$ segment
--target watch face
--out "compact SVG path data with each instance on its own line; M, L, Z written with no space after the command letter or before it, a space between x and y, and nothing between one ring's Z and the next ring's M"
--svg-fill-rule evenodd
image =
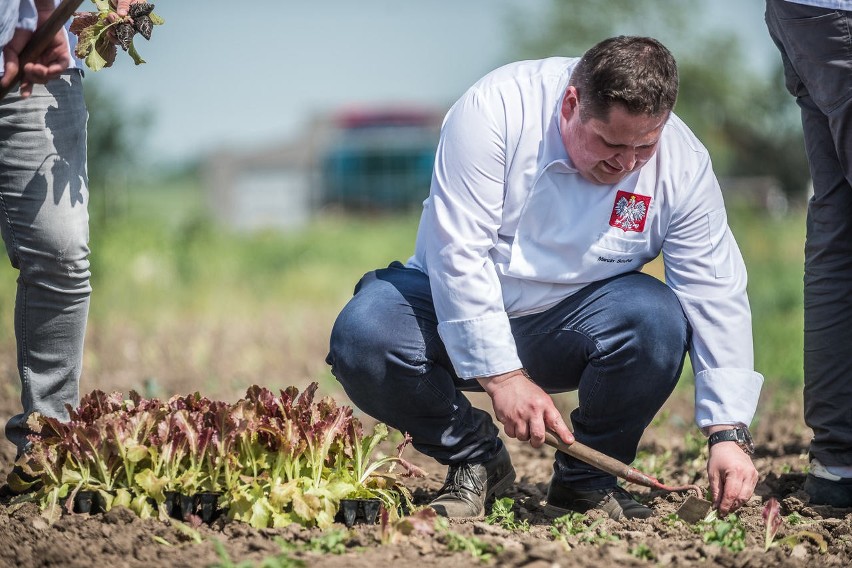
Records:
M709 441L711 446L717 442L728 441L736 442L741 449L748 455L753 454L755 447L750 433L747 428L740 427L726 430L712 434Z
M737 438L738 443L745 453L750 455L754 453L755 448L753 440L748 429L744 428L736 428L735 430Z

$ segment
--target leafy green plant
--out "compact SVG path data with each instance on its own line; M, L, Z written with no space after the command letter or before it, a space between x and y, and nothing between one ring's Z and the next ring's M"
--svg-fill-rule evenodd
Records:
M665 470L672 457L672 450L666 449L662 455L652 451L641 450L637 452L637 456L631 466L647 474L657 478L662 478Z
M525 532L530 530L529 520L525 519L521 521L517 521L513 510L514 500L505 496L504 498L496 499L493 504L490 513L486 516L485 521L490 524L500 526L505 529L511 531L520 530Z
M342 499L355 496L379 499L395 519L404 505L410 508L410 496L399 477L423 474L401 457L411 438L404 436L395 456L373 457L377 447L388 435L387 426L379 423L368 437L348 406L340 406L328 396L314 402L318 384L313 382L301 393L293 386L277 394L258 386L248 387L245 398L232 405L202 397L198 393L173 397L166 402L143 398L133 391L127 401L118 393L107 395L97 390L82 398L79 409L69 409L71 419L66 424L35 414L30 417L33 448L22 465L29 474L40 475L45 487L39 492L22 498L40 501L50 521L58 518L62 499L70 512L75 494L84 489L101 491L106 509L119 505L130 507L142 517L167 518L166 496L169 491L191 496L199 492L221 492L219 507L227 508L229 517L256 527L281 526L293 523L324 528L332 524ZM392 469L399 463L405 472L397 475Z
M568 541L567 537L577 537L577 541L593 544L600 544L606 542L619 540L618 537L609 533L601 526L604 522L604 518L599 518L593 521L586 515L578 512L573 512L554 519L550 527L550 532L554 539L560 540L568 546Z
M738 552L744 550L746 533L745 529L737 515L732 513L728 515L723 519L716 518L715 509L703 520L693 525L693 531L701 534L702 538L705 543L715 543L734 552Z
M682 524L683 520L678 517L677 513L671 513L662 518L663 523L669 526L676 526Z
M647 560L654 560L656 556L648 545L644 543L641 543L636 546L630 549L629 551L631 555L640 559Z
M299 568L306 566L305 562L301 560L292 558L286 552L265 558L260 562L256 564L250 561L244 561L237 563L233 562L230 557L221 541L214 539L214 544L217 553L220 559L220 563L215 565L214 568Z
M502 547L485 542L474 536L468 537L460 534L454 531L449 528L449 523L446 518L441 517L436 520L436 526L438 530L439 538L447 547L448 550L455 552L467 552L475 559L480 562L487 562L502 551Z
M109 0L92 0L98 11L76 13L69 30L79 37L75 52L91 70L97 71L113 64L117 54L117 48L113 41L113 37L131 57L137 65L145 63L133 44L133 37L137 32L146 39L150 39L154 25L162 25L165 21L152 11L154 6L148 3L132 4L128 16L122 18L116 13L114 3Z

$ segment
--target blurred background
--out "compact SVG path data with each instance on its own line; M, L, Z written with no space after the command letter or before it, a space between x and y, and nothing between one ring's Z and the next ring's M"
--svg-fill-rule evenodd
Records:
M96 388L163 397L196 390L208 396L235 401L251 383L276 388L318 380L325 391L337 388L324 361L331 324L363 272L411 256L421 202L427 195L440 119L455 99L484 74L509 61L555 55L578 56L596 41L617 34L654 35L672 50L680 65L681 87L676 111L709 148L729 206L730 223L748 263L758 370L765 374L773 401L796 396L801 386L802 264L804 213L809 183L797 107L782 85L780 58L765 31L762 0L479 0L282 2L270 0L248 2L155 0L156 10L166 21L147 42L138 36L134 42L147 63L138 67L122 52L113 68L87 73L85 83L89 112L89 168L93 289L82 392ZM12 318L16 272L5 262L0 265L0 387L7 400L19 397ZM689 389L689 371L681 384Z

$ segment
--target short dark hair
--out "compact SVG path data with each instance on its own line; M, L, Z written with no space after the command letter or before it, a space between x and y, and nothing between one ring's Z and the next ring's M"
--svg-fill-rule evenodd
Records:
M606 120L612 107L616 104L621 104L632 114L659 116L671 110L675 105L678 89L678 74L675 59L666 47L653 38L633 36L618 36L601 41L584 54L572 73L569 84L577 89L580 102L580 117L584 122L590 118Z

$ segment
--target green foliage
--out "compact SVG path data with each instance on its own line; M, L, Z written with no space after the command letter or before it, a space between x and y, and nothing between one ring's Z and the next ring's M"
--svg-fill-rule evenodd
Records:
M410 505L409 494L391 471L397 463L410 467L400 455L411 438L405 438L398 448L398 456L373 459L377 445L387 437L387 427L379 423L371 435L365 436L350 407L339 406L329 397L313 402L318 383L313 383L300 394L294 386L281 391L279 397L263 387L250 386L244 398L231 405L194 395L172 397L167 403L142 398L133 391L127 401L118 392L110 395L98 391L85 395L66 423L34 413L27 423L38 436L22 466L28 474L40 476L44 487L27 498L39 502L51 521L58 516L60 500L67 495L66 509L71 510L73 498L81 490L96 490L103 496L107 510L118 504L130 507L142 518L156 516L167 519L166 492L175 491L190 496L200 491L222 493L219 504L228 509L228 516L258 528L294 524L324 527L331 526L342 498L378 498L395 519L403 503ZM388 465L387 473L377 471Z
M289 540L279 537L275 537L275 542L280 548L281 552L265 558L256 563L244 561L234 565L223 545L218 539L214 539L214 544L221 561L215 568L297 568L307 566L307 562L292 556L298 553L312 553L320 555L341 555L348 551L346 544L349 539L348 533L343 530L329 530L305 542Z
M520 530L525 532L530 530L529 520L525 519L521 521L517 521L513 510L514 500L505 496L504 498L496 499L493 505L490 514L484 519L487 523L500 526L505 529L511 531Z
M78 40L75 55L84 60L88 68L95 72L113 65L118 50L112 39L117 39L122 47L131 57L136 65L145 63L134 46L133 37L138 31L149 38L154 25L163 25L164 19L149 10L154 6L146 3L146 8L131 7L130 16L121 18L107 0L92 0L98 12L75 12L69 31L77 36ZM135 12L147 12L136 15Z
M654 560L656 556L648 545L644 543L641 543L633 547L629 550L630 554L640 559L645 560Z
M788 389L800 389L803 381L803 280L805 211L797 210L787 216L775 219L745 208L729 208L729 223L740 247L748 270L748 292L752 315L755 356L755 368L767 378L766 386Z
M551 534L555 540L560 540L568 546L568 537L572 537L580 542L594 544L601 544L606 542L619 540L617 536L611 534L601 526L605 519L599 518L595 520L591 520L587 515L576 512L572 512L568 514L554 519L549 528Z
M782 78L780 54L776 60L774 73L768 76L756 73L745 65L750 60L734 34L698 25L690 25L704 9L703 3L693 0L662 2L655 0L612 0L603 8L600 2L579 2L575 0L552 0L534 17L526 16L513 20L518 46L517 58L535 58L555 55L578 56L598 41L617 35L649 35L662 41L673 53L678 61L680 86L676 111L709 149L718 175L773 176L779 180L784 191L800 202L809 176L805 156L798 110L792 98L786 91Z
M250 561L244 561L237 563L233 562L230 557L221 541L214 539L213 542L220 559L220 563L215 565L214 568L301 568L307 565L301 560L291 558L288 552L283 552L280 554L268 557L256 564Z
M728 515L723 519L717 518L714 510L708 517L692 526L693 531L701 534L704 543L717 544L734 552L744 551L746 534L745 528L738 516L732 513Z
M413 251L418 216L407 215L373 219L361 217L321 216L296 234L273 231L238 233L217 225L206 215L203 192L196 183L135 188L127 194L126 215L92 227L92 280L99 299L92 302L90 317L94 320L126 319L151 330L162 328L164 322L191 319L203 314L207 319L251 317L275 312L295 315L309 310L315 319L334 316L351 296L355 284L366 271L383 266L394 260L406 260Z
M453 552L467 552L476 560L483 563L488 562L492 559L494 555L498 554L502 551L502 547L485 542L474 536L468 537L460 534L450 529L448 520L442 517L436 520L436 526L438 530L439 539L447 546L447 549Z
M672 457L672 453L671 449L666 449L661 455L654 451L639 450L635 459L631 466L644 473L652 476L656 478L662 478L665 471L667 471Z

